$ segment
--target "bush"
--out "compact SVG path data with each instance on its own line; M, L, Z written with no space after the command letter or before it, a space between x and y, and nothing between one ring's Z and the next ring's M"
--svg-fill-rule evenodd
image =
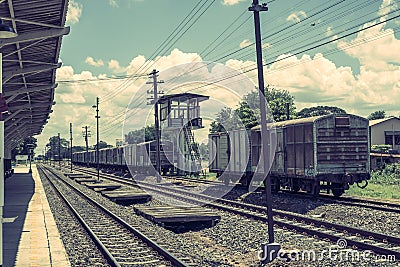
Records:
M391 164L387 164L380 170L372 171L371 174L371 183L386 185L400 185L400 163L393 163Z

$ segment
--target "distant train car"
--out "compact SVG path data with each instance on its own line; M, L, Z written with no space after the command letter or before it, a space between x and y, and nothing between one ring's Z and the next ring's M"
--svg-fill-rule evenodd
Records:
M270 172L273 189L278 190L282 187L288 188L293 191L303 190L313 194L318 194L321 189L326 189L339 197L345 190L349 188L349 184L360 183L368 180L370 167L369 148L369 123L367 119L349 114L331 114L322 116L284 121L272 124L276 130L276 138L277 144ZM261 141L260 126L251 129L249 143L236 141L238 134L234 132L227 134L210 134L210 151L217 153L210 165L210 172L215 172L219 175L224 174L224 178L237 175L237 170L242 171L241 183L247 186L253 174L257 173L261 150ZM243 155L248 164L245 168L242 163L243 151L249 151L250 156ZM240 166L240 168L232 170L230 166ZM244 131L248 137L248 131Z
M120 170L126 170L128 169L136 173L150 173L154 172L154 167L156 164L156 141L151 141L138 144L132 144L124 146L99 149L99 164L101 168ZM169 141L162 141L160 144L160 153L161 171L165 174L170 173L171 175L175 171L174 160L173 143ZM88 152L75 152L72 157L73 163L82 165L87 163L91 166L97 166L96 150L91 150Z
M249 179L253 174L254 171L252 167L251 150L251 131L239 130L235 130L228 133L213 133L209 135L209 156L210 154L209 171L212 172L217 173L217 176L227 184L231 181L239 181L243 184L246 184ZM229 175L221 176L225 173Z

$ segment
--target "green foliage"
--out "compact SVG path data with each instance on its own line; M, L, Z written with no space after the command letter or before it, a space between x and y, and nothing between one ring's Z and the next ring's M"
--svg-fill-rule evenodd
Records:
M252 91L244 96L237 109L233 110L230 108L225 107L218 113L215 121L211 123L210 131L211 133L228 131L243 128L249 129L259 124L260 118L259 91ZM290 119L295 118L295 110L294 97L286 90L276 89L268 86L265 90L266 99L268 103L267 109L267 121L281 121L286 119L286 108L289 107L289 115Z
M207 145L203 143L202 143L197 147L199 148L199 152L201 156L202 159L204 160L208 160L209 158L209 150L208 145Z
M49 143L46 145L47 149L47 153L46 157L51 158L56 160L69 157L68 149L69 141L64 138L60 138L60 140L58 136L54 136L49 138ZM60 151L60 156L59 154Z
M370 182L375 184L388 185L400 185L400 163L393 163L391 164L386 164L382 169L374 171L371 172L371 178Z
M389 149L390 150L392 146L391 145L381 144L376 144L378 145L373 145L371 146L371 150L372 152L381 153L389 153Z
M228 131L240 128L239 123L238 125L239 119L236 112L230 108L228 107L224 107L217 115L216 119L210 125L210 131L211 133L222 132Z
M383 169L374 171L371 172L371 178L368 186L364 189L359 188L355 185L351 186L349 190L345 193L348 195L354 195L372 197L376 198L391 199L400 199L400 163L394 163L390 164L386 164Z
M276 89L269 86L266 89L266 98L268 102L270 112L273 116L273 120L277 122L286 120L286 116L287 104L289 109L289 119L293 119L296 118L296 108L294 102L294 97L286 90L280 89Z
M315 106L317 107L304 108L300 111L297 113L297 117L302 118L317 116L319 116L331 114L342 114L347 112L345 110L338 107L330 106Z
M344 194L348 195L351 195L367 197L386 199L400 199L400 186L398 185L384 185L371 183L364 189L360 188L355 185L351 186L349 190Z
M37 139L34 137L27 137L15 148L11 151L12 159L15 160L15 156L18 155L28 155L29 153L29 149L30 149L34 150L37 146ZM32 151L33 155L35 154Z
M155 125L147 125L141 129L135 130L128 132L128 134L125 134L125 141L129 144L136 144L144 142L156 140L155 127ZM169 133L163 132L161 134L161 139L164 140L171 140L172 138Z
M155 140L155 126L153 125L147 125L141 129L128 132L128 134L125 134L125 142L127 142L129 144L135 144L142 143L142 142Z
M369 119L367 120L383 119L386 117L386 114L384 110L379 110L374 112L372 112L367 118Z
M99 141L99 149L107 148L112 147L112 145L108 145L105 141ZM97 145L96 143L93 147L93 149L97 150L95 149L97 149Z

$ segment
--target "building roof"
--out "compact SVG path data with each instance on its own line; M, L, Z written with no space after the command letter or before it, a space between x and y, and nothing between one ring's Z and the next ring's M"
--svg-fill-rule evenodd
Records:
M204 101L209 99L209 96L202 95L198 94L190 93L177 93L179 94L174 94L164 95L160 97L158 101L159 103L163 103L169 100L179 101L182 102L186 101L190 99L197 98L199 102Z
M2 75L3 89L3 94L8 107L8 113L4 114L5 130L5 149L11 149L15 147L26 137L40 134L49 117L54 104L54 89L58 86L55 82L56 76L56 69L60 67L59 57L62 37L69 33L69 27L65 27L68 0L12 0L0 1L0 17L4 23L14 28L19 36L8 39L0 39L0 51L3 56L3 71Z
M369 121L369 126L373 126L380 123L388 121L394 119L399 121L400 123L400 119L396 117L389 117L387 118L372 120Z

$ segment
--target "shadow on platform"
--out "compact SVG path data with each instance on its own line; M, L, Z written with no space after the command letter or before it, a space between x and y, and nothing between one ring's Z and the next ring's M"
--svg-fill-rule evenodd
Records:
M35 190L35 183L30 172L28 173L29 168L15 168L16 173L5 181L5 195L4 218L19 217L12 223L3 223L3 248L4 252L3 257L3 266L14 266L17 257L18 249L22 233L27 212L29 212L28 207Z

